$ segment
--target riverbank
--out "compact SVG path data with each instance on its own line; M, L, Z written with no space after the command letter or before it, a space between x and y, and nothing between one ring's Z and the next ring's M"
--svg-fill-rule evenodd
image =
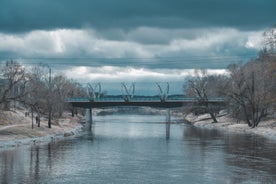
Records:
M238 122L225 113L221 113L217 118L218 122L217 123L213 123L213 122L209 115L207 114L196 116L192 114L189 114L184 118L196 127L211 129L214 129L233 133L244 134L244 133L249 134L254 134L262 136L271 139L276 140L276 119L268 119L264 120L259 123L258 127L252 128L248 127L246 123L242 121Z
M77 135L82 131L82 126L80 123L82 117L70 117L70 115L66 115L58 120L53 120L52 125L50 130L48 127L48 122L46 118L41 118L40 127L39 128L35 122L35 117L34 120L34 126L32 130L32 119L30 115L26 116L24 110L14 110L12 111L1 111L0 116L0 148L4 148L17 147L21 145L27 145L40 144L47 143L52 141L56 141Z

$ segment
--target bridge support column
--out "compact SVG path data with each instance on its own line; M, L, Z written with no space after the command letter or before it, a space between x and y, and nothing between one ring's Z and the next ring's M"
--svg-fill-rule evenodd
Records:
M166 120L166 139L169 139L170 137L170 130L171 118L170 109L167 109Z
M86 131L90 131L89 132L91 131L92 123L92 108L88 108L87 110L86 108L85 120L86 118L85 127Z

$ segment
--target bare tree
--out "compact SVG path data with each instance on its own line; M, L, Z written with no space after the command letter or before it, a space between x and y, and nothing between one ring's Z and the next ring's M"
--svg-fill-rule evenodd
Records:
M27 105L31 107L32 111L35 111L40 117L40 114L47 114L49 115L48 119L48 127L51 128L51 118L52 120L51 113L52 106L53 104L52 95L50 91L50 85L49 70L46 68L40 65L34 65L36 66L32 67L30 72L29 73L29 81L30 81L28 85L29 92L27 97L25 101Z
M65 110L71 110L72 114L76 113L76 109L71 106L70 104L66 103L66 98L76 96L84 96L85 93L83 88L77 82L68 79L64 76L60 75L53 75L49 76L49 68L45 68L45 67L41 65L37 65L32 67L28 77L29 78L28 89L28 94L25 100L26 103L39 117L41 114L48 115L48 127L51 128L51 122L52 118L60 118Z
M233 65L230 69L231 73L231 83L229 87L228 94L230 101L230 105L235 112L235 116L239 115L239 117L247 122L248 126L253 128L257 126L262 119L268 115L269 110L271 106L275 101L272 94L273 90L273 79L273 74L275 76L274 72L271 72L270 68L267 68L267 64L263 62L253 61L248 63L244 66L237 66Z
M257 126L263 118L267 117L270 114L274 114L275 109L276 97L276 55L276 32L275 27L264 32L264 48L260 52L257 58L249 62L243 66L233 65L229 68L231 72L231 82L229 86L228 95L230 99L229 104L233 114L239 118L246 121L248 125L253 128Z
M222 93L220 92L221 88L220 86L226 82L221 82L226 78L222 76L213 76L207 75L207 74L206 70L196 70L195 73L195 77L189 79L185 90L185 94L186 96L195 98L197 102L193 108L193 112L203 111L198 113L208 113L211 117L214 123L218 122L217 121L216 117L220 108L218 105L213 105L209 103L210 98L218 97L222 96Z
M9 108L9 105L11 101L23 101L25 95L26 96L27 95L26 88L26 87L28 80L26 76L25 68L20 64L15 61L11 60L6 62L1 71L2 71L3 77L1 80L0 98L0 102L4 107L5 108Z
M66 98L81 97L86 97L86 91L84 87L79 83L75 81L71 80L70 81L67 86L68 90L67 88L66 92L67 90L67 94ZM78 113L78 109L77 108L72 106L71 104L67 103L66 104L65 109L70 111L72 115L73 118L74 116L74 115ZM103 93L102 93L98 95L100 95L101 96L105 94Z
M66 103L66 99L70 97L72 97L76 95L79 97L84 97L85 95L85 91L81 86L81 85L76 82L76 81L68 79L65 76L61 75L57 75L53 77L52 84L52 92L54 103L53 109L55 113L54 114L55 116L60 117L64 111L66 109L70 109L72 113L72 115L73 117L76 110L76 109L71 106L70 104Z
M276 52L276 26L274 26L263 33L263 38L264 36L263 42L264 46L264 50L266 50L270 52L270 54L274 54L275 56Z

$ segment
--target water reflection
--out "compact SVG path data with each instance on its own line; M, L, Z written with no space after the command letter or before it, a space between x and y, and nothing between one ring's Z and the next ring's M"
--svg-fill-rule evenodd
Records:
M274 183L276 180L276 144L269 141L265 138L259 136L253 135L232 134L226 133L216 130L208 130L195 127L191 127L183 130L183 139L187 141L188 140L189 151L193 152L190 154L195 154L194 150L196 145L200 145L200 149L201 157L204 158L205 154L212 149L216 150L221 149L225 152L224 161L229 171L228 177L230 183L240 183L245 182L249 183L258 181L258 183ZM212 157L207 158L211 159Z
M5 184L8 183L40 183L40 181L46 178L53 173L53 165L57 165L63 162L66 157L66 148L70 148L72 142L64 142L64 145L60 145L60 143L51 143L45 146L41 146L23 147L11 150L0 151L0 173L1 183Z
M40 160L39 156L39 152L40 148L38 147L33 147L32 149L31 147L30 154L30 166L29 177L34 177L35 181L39 180L39 173L40 175L39 168L40 170L39 164L39 160Z
M256 180L262 183L274 183L276 180L276 143L271 144L267 139L252 135L243 135L237 136L229 135L225 140L228 145L224 147L225 151L228 155L225 160L226 164L227 164L235 168L235 174L240 177L234 177L236 181L245 180L249 178L253 181Z
M14 152L10 152L8 155L8 152L3 152L1 153L0 151L0 155L1 163L0 168L1 174L0 172L1 183L8 183L8 182L11 177L9 175L11 170L12 172L13 168L12 170L14 163L12 154L14 154Z
M276 144L260 137L249 135L241 135L225 134L219 131L213 130L205 130L186 125L172 125L171 130L171 140L165 140L165 124L148 123L138 122L138 116L128 118L134 123L126 123L128 116L124 116L123 120L116 116L116 120L109 122L113 117L103 118L94 124L93 131L80 137L46 145L27 147L23 147L12 150L0 151L0 183L92 183L137 183L213 183L273 183L276 179ZM159 119L163 119L162 115ZM145 122L145 117L142 118Z

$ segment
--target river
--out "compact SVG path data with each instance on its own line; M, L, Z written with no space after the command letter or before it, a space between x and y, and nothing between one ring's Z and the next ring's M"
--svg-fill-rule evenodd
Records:
M120 115L116 114L111 115L94 117L93 133L88 134L58 142L36 146L22 146L16 149L0 151L0 183L66 183L73 183L82 184L93 183L106 184L110 183L119 184L135 184L146 183L157 184L208 183L212 184L219 183L276 183L276 142L260 137L251 135L238 135L224 133L213 130L203 130L183 123L171 125L171 139L165 140L165 117L161 115L142 115L128 114ZM182 122L176 117L172 117L172 122Z

